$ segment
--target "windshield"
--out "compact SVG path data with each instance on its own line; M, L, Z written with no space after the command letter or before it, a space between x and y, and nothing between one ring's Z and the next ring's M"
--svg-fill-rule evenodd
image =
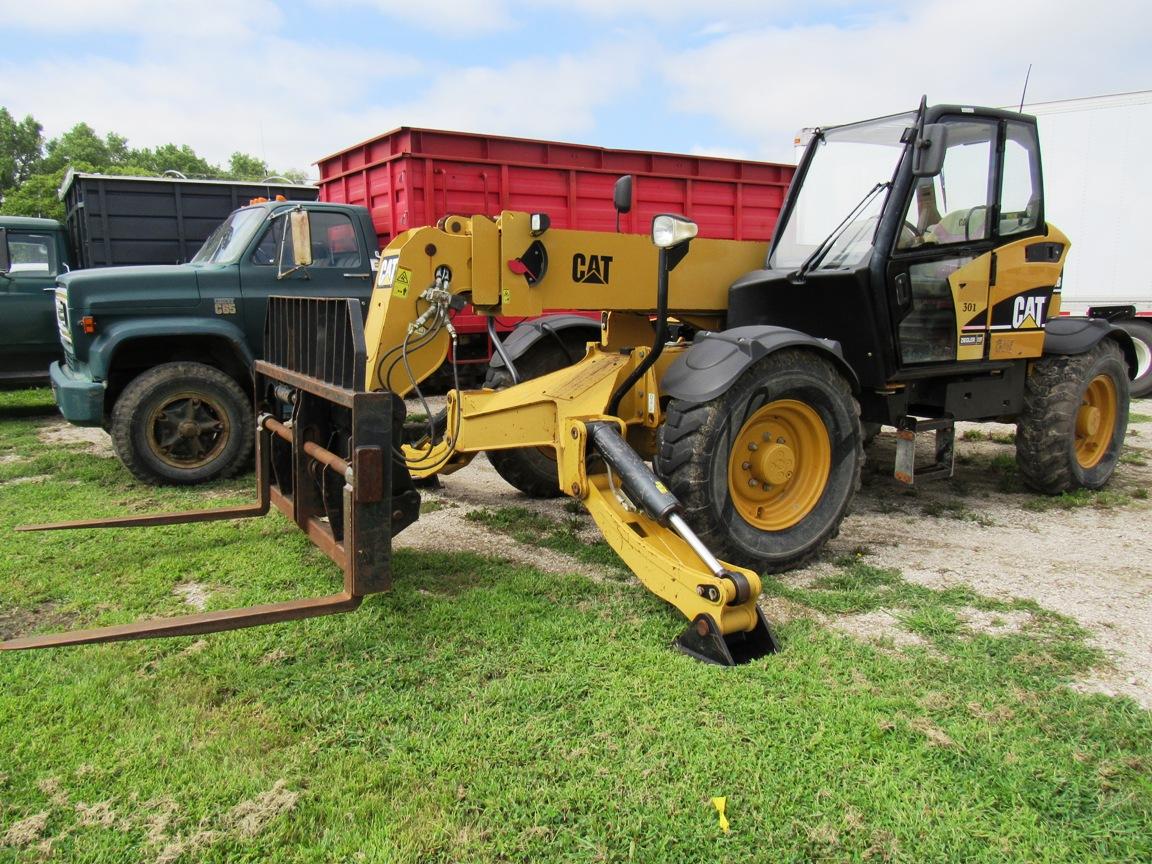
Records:
M834 269L858 266L867 259L871 251L879 216L883 209L904 145L901 141L906 129L915 123L915 113L909 112L817 132L817 145L797 198L786 222L779 227L769 266L784 269L799 268L807 262L810 269Z
M192 259L192 263L234 263L240 256L259 225L263 223L266 210L263 207L241 209L234 212L219 226L215 229Z

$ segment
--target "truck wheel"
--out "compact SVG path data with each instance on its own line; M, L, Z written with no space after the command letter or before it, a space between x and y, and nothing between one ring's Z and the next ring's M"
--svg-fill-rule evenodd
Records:
M1129 407L1127 368L1120 349L1112 340L1104 339L1086 354L1046 356L1034 363L1028 374L1023 410L1017 420L1016 459L1022 478L1031 488L1044 493L1057 494L1079 488L1098 489L1107 483L1119 459L1126 430Z
M139 481L156 485L191 485L233 475L241 468L252 452L254 437L253 408L241 387L230 377L216 368L193 362L174 362L160 365L136 377L119 396L112 413L111 432L114 449L121 461Z
M830 362L807 350L781 350L752 364L726 393L705 404L672 400L662 427L655 468L685 507L685 518L715 554L729 562L766 571L779 571L801 565L836 534L860 484L863 454L859 407L846 380Z
M1136 377L1131 381L1129 386L1131 397L1140 398L1152 394L1152 322L1138 319L1131 319L1113 322L1118 326L1125 330L1133 340L1137 359L1137 368Z
M550 447L525 447L487 451L487 457L499 475L515 488L532 498L553 498L562 494L558 482L558 472L555 451ZM589 336L567 331L554 334L555 338L545 338L531 347L515 364L522 380L534 378L562 369L583 358ZM489 368L484 384L485 388L500 389L511 386L511 377L505 368Z

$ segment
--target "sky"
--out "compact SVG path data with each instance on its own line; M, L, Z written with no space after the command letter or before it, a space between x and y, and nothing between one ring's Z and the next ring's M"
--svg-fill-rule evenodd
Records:
M297 169L316 176L315 160L403 125L576 142L609 147L792 161L797 130L908 110L926 93L930 101L1005 106L1018 103L1030 63L1028 103L1152 89L1152 4L1122 0L1091 3L1043 0L535 0L197 0L0 0L0 104L17 116L33 115L51 138L83 120L102 134L114 130L136 147L186 143L210 161L225 164L234 150L257 155L278 170Z

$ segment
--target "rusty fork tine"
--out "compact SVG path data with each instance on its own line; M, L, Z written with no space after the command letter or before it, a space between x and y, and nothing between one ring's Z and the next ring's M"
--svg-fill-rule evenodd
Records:
M197 523L263 516L268 513L270 506L270 448L269 433L261 422L256 436L257 502L250 504L200 510L87 520L81 520L18 526L14 530L22 532L67 530L78 529L148 527L168 525Z
M32 636L0 642L0 650L22 650L153 638L197 635L315 617L354 610L361 604L363 597L343 593L334 595L262 605L140 621L122 625Z

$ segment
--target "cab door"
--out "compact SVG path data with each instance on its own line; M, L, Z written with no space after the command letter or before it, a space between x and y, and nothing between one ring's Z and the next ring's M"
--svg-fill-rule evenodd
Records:
M919 179L914 186L889 269L889 287L901 369L939 364L967 364L1041 356L1045 323L1059 312L1059 276L1068 245L1066 237L1044 226L1039 147L1034 123L1024 120L956 117L944 119L949 131L942 171L936 177Z
M48 365L62 354L56 319L53 290L60 267L56 234L44 231L8 229L0 232L0 241L6 244L8 270L0 275L0 377L47 377Z
M931 364L950 364L981 361L986 357L988 304L993 264L994 233L989 218L997 193L999 121L988 118L946 118L947 146L942 170L936 176L916 180L889 266L888 283L900 369Z

